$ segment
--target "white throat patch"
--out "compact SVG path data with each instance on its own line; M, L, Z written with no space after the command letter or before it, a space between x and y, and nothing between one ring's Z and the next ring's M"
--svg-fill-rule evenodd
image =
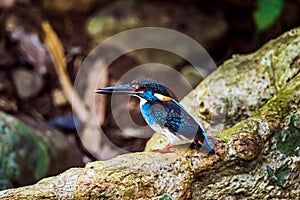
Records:
M170 97L166 96L156 93L154 93L154 96L160 100L163 101L170 101L173 99Z

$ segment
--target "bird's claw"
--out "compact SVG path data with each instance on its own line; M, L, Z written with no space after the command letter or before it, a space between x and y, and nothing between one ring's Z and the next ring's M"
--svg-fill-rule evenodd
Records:
M171 153L175 151L172 149L173 145L172 144L168 144L164 149L151 149L152 152L167 153Z

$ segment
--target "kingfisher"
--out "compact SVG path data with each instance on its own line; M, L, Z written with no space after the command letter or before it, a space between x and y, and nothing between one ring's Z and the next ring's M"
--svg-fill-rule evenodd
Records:
M169 139L169 144L163 149L153 149L154 152L171 152L170 149L175 145L181 145L189 143L200 145L203 152L214 154L215 152L207 137L206 133L201 124L196 121L194 117L187 112L180 103L173 99L165 86L161 82L148 78L134 80L127 84L105 87L96 89L94 93L107 94L125 94L137 97L140 99L140 110L143 117L149 126L155 131L163 134Z

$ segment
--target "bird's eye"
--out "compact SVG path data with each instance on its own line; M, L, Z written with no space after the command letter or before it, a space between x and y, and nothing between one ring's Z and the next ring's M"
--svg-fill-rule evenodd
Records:
M138 89L144 90L145 88L146 90L146 86L145 85L141 85L141 87L140 85Z

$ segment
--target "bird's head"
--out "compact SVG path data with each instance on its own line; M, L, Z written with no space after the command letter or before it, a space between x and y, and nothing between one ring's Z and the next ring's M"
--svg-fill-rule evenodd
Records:
M161 83L155 80L149 78L146 78L142 79L138 79L134 80L128 84L126 84L101 88L96 89L95 93L108 94L126 94L130 95L137 96L147 101L168 101L172 100L172 99L166 87Z

